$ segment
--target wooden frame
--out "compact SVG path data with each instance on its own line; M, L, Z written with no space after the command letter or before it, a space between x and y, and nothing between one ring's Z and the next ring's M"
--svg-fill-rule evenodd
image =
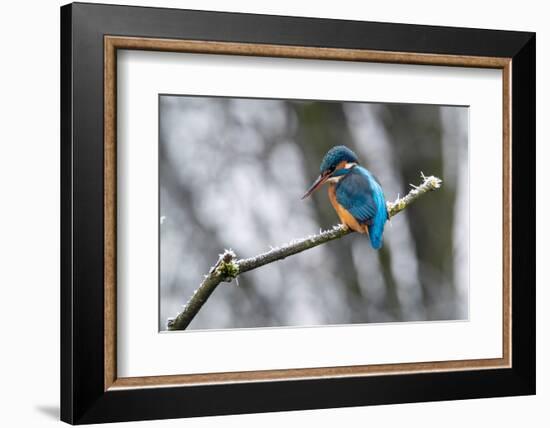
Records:
M511 320L510 316L511 258L511 236L509 228L511 208L510 201L511 186L510 163L510 72L511 58L439 55L369 51L365 50L337 49L220 42L105 36L105 127L105 261L105 389L169 385L180 385L239 382L280 379L284 380L297 379L404 373L510 367L511 363ZM163 51L190 53L265 56L274 57L356 61L490 68L501 69L503 74L503 183L503 272L503 357L498 359L487 359L398 364L316 368L207 374L117 378L116 372L116 167L116 54L117 49Z
M62 419L72 423L107 421L323 407L497 395L534 393L534 258L527 260L517 252L534 254L534 221L525 223L523 211L513 211L514 204L534 205L534 196L514 191L519 185L534 189L534 119L520 109L534 110L534 34L381 24L184 11L96 5L76 4L62 7L62 190L65 197L62 215ZM503 72L503 357L494 359L282 370L212 374L117 378L116 371L116 49L126 49L417 64L495 68ZM273 401L244 408L234 399L215 408L207 407L203 395L254 394L263 388L274 388ZM341 37L334 35L320 46L311 42L329 29L353 28L357 34L393 34L392 45L352 46L370 38ZM296 401L283 398L289 388L288 379L302 393L319 386L330 392L328 401L292 394ZM358 392L375 385L381 386L387 393L343 398L335 393L346 384ZM309 32L282 43L276 30L280 24L298 30L305 21L311 26ZM164 413L152 408L130 408L128 403L142 403L146 396L154 400L171 400L170 410ZM216 31L216 24L236 19L243 21L242 33L226 36ZM443 46L414 47L414 34L437 35ZM183 30L177 35L163 30L165 23L194 23L200 23L195 31ZM100 18L106 14L130 16L119 28L106 28ZM75 201L101 215L101 220L86 222ZM409 383L420 395L398 393L395 387L397 378ZM97 89L103 80L103 100L96 96L92 101L83 85L93 83ZM94 44L94 51L78 61L73 54L85 42ZM103 232L86 249L78 245L79 238L90 244L85 228ZM511 141L519 131L529 148L522 152ZM140 28L137 23L144 15L156 19L152 29ZM82 349L89 346L103 358L86 359ZM82 299L95 291L104 296L92 304ZM82 257L88 258L83 264L93 271L90 279L82 277ZM492 49L475 47L480 32ZM85 166L79 152L93 152L92 161ZM93 314L94 325L83 317L100 307L103 317ZM81 132L92 127L94 136L83 139ZM93 24L85 29L80 25L85 16ZM252 29L264 25L269 24L257 37ZM178 397L184 397L189 405L177 406ZM86 99L93 102L85 109L81 103ZM451 381L455 390L444 391ZM81 67L86 65L93 71L85 73ZM87 185L80 178L93 179ZM516 292L521 280L522 294ZM91 116L83 117L88 108Z

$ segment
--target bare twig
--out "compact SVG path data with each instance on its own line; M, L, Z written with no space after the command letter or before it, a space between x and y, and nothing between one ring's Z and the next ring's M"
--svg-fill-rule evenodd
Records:
M185 330L212 293L221 282L230 282L242 273L246 272L285 258L333 240L343 237L352 231L343 225L339 224L330 229L308 237L294 240L286 244L250 258L242 259L237 259L236 254L231 250L226 250L220 255L218 260L195 291L181 312L174 318L167 319L167 330ZM438 189L442 182L439 178L432 176L427 177L421 172L423 182L418 186L412 186L412 190L405 196L387 204L388 216L392 217L403 210L425 193Z

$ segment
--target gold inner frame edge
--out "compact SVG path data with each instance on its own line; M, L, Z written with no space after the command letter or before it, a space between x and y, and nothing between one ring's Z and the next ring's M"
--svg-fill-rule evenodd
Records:
M397 52L351 49L204 41L111 36L104 36L104 390L231 383L347 377L504 368L511 367L512 360L511 349L511 276L512 272L511 259L511 195L512 175L511 152L511 58ZM501 358L410 363L345 366L196 374L118 378L116 363L116 235L116 176L116 89L117 85L116 56L118 49L270 57L405 64L468 67L501 69L503 84L503 312L503 349Z

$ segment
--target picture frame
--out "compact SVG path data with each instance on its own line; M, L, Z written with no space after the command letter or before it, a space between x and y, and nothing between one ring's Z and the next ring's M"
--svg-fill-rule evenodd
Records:
M74 3L61 7L61 420L76 424L337 407L535 394L535 38L534 33L212 12ZM502 358L334 367L323 367L122 378L117 375L117 212L117 151L117 50L132 50L360 62L502 69L503 179L503 253L493 255L503 260Z

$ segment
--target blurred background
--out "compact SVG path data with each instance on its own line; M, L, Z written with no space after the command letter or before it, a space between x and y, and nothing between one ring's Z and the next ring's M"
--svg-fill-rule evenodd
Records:
M220 284L188 329L259 327L468 319L468 215L468 108L452 106L249 99L161 95L159 157L160 193L160 294L159 328L164 331L167 319L178 313L224 249L233 249L240 258L249 257L291 240L307 236L339 223L324 188L303 202L300 197L317 176L323 155L334 145L343 144L355 151L363 165L378 177L389 202L409 192L410 184L421 183L420 172L442 178L444 187L423 197L387 223L382 250L374 251L365 236L353 234L239 276L238 282Z

